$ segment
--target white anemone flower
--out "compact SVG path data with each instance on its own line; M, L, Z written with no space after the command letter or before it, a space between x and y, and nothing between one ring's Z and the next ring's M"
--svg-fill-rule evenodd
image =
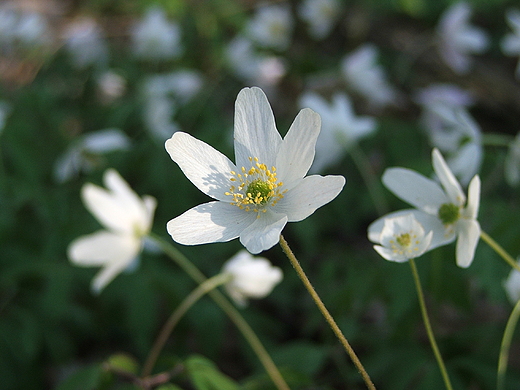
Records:
M224 285L226 291L238 306L246 306L248 298L265 298L283 278L283 274L280 268L272 265L266 258L259 257L255 257L245 250L242 250L224 264L222 272L232 275L232 279Z
M282 51L288 48L294 23L289 6L284 5L264 5L259 7L256 13L249 21L247 28L247 35L260 47L278 50Z
M128 150L130 146L130 140L124 132L116 128L109 128L88 133L80 137L73 142L63 155L57 159L54 168L54 176L57 181L61 183L66 182L81 172L89 172L98 164L99 157L103 154L118 151Z
M70 23L67 27L64 34L65 42L65 46L69 54L74 65L78 68L84 68L93 65L106 65L109 57L109 48L103 36L103 32L95 20L91 18L81 18Z
M378 50L373 44L364 44L344 58L341 63L343 75L349 86L356 92L363 96L372 105L376 107L382 107L395 101L398 95L395 90L388 82L383 67L377 64Z
M146 195L141 199L128 185L115 170L110 169L105 172L103 179L107 189L88 183L83 186L81 194L84 203L87 208L105 229L76 239L70 245L68 249L68 257L74 265L87 267L99 266L103 269L96 275L92 282L92 290L97 294L120 273L132 266L142 248L144 239L151 229L156 203L155 198Z
M504 282L504 286L507 296L512 304L516 304L520 299L520 272L515 269L512 269L508 277ZM517 260L517 264L520 264L520 256Z
M520 10L516 9L509 9L506 14L506 19L513 32L505 35L501 41L501 48L503 53L509 56L520 56ZM516 68L516 77L520 79L520 61L519 61Z
M324 38L329 34L340 14L340 4L338 0L306 0L299 6L299 11L301 18L307 22L309 26L309 34L314 38L319 40Z
M300 99L300 107L308 107L314 110L321 116L322 122L322 128L316 144L316 156L311 169L312 172L318 172L338 161L349 148L357 141L371 134L375 131L377 124L376 120L372 117L365 116L359 117L355 115L350 99L345 93L337 93L333 98L331 104L315 93L309 92L303 95Z
M516 136L513 142L509 145L509 149L505 161L505 178L508 184L512 186L517 186L520 182L520 131Z
M180 55L182 50L181 43L181 31L179 26L175 23L169 22L164 11L160 7L156 6L149 9L141 20L133 27L132 32L133 50L135 55L141 58L161 60L175 58Z
M457 238L456 251L456 262L459 267L466 268L472 263L476 247L479 240L481 230L477 217L480 200L480 179L478 175L474 176L469 185L467 201L460 185L446 163L438 149L433 149L432 156L433 167L441 185L434 181L412 170L398 167L386 169L382 179L383 184L398 197L417 208L391 213L373 222L368 229L368 235L370 240L375 243L379 242L384 225L385 218L400 216L412 213L425 230L433 232L429 250L452 242Z
M430 108L431 115L436 115L438 128L432 128L429 134L430 140L433 146L446 153L448 166L463 185L467 185L473 176L479 172L482 162L484 152L482 142L482 136L480 127L465 108L461 107L444 105L435 105Z
M225 242L239 237L242 244L252 253L257 254L274 246L279 240L281 232L287 222L296 222L305 219L317 209L335 198L344 186L346 180L341 176L305 176L313 162L315 145L320 129L320 116L310 109L301 109L283 140L276 128L274 116L266 96L260 88L244 88L238 95L235 106L234 140L236 165L225 156L207 144L183 132L177 132L166 143L166 150L191 182L203 192L215 200L195 207L168 222L167 229L174 241L186 245L193 245L216 242Z
M417 258L427 251L432 239L433 232L425 233L423 226L416 220L412 213L406 215L384 219L384 224L379 241L380 245L374 245L374 249L386 260L397 262L405 262L411 259Z
M469 19L471 15L471 6L466 2L458 2L449 7L442 15L437 28L437 33L439 37L439 52L443 60L452 70L458 74L463 74L469 71L471 64L471 59L469 54L474 53L479 54L484 52L487 48L489 44L489 39L486 33L482 29L469 24Z

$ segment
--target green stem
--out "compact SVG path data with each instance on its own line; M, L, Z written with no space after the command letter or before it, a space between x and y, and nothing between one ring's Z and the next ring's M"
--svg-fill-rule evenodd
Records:
M502 341L499 356L497 374L497 390L503 390L505 385L505 375L507 367L508 359L509 352L512 339L518 320L520 316L520 299L515 305L513 309L507 322Z
M509 147L514 138L512 135L501 134L486 133L482 135L482 144L486 146L494 146Z
M426 306L423 292L418 272L415 263L414 258L409 260L416 288L419 301L424 324L426 329L431 346L436 359L444 381L447 390L452 390L452 386L449 377L443 360L438 348L431 326Z
M255 333L239 312L221 292L217 290L211 290L208 294L227 315L239 330L251 347L261 362L271 379L279 390L288 390L290 389L276 366ZM200 284L204 283L207 279L203 273L189 260L172 245L153 233L148 236L157 243L166 255L167 255L196 282Z
M354 142L353 144L349 146L347 150L350 154L358 171L359 171L371 197L375 207L379 215L383 215L387 213L389 209L386 199L378 186L378 180L366 156L361 149L358 144Z
M187 311L203 296L231 279L231 275L226 273L222 273L206 280L202 283L187 296L179 306L171 315L167 321L163 326L146 360L141 376L146 377L151 374L156 361L166 342L172 333L174 328Z
M507 262L510 266L518 271L520 271L520 265L515 261L513 257L506 252L500 245L485 232L481 230L480 236L482 239L484 241L498 254Z
M310 282L301 266L288 244L282 235L280 235L280 245L290 261L292 265L320 311L348 354L364 380L368 389L374 390L376 389L368 374L346 338L327 309Z

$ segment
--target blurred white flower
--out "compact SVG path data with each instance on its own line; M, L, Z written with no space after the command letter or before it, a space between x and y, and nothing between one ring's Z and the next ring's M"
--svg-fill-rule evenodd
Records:
M430 107L430 115L436 116L437 123L437 127L429 129L428 135L433 146L444 152L447 156L447 162L452 171L464 186L468 184L472 177L479 172L484 154L482 142L482 137L480 128L476 122L466 110L465 108L438 104Z
M258 8L256 12L249 21L247 27L247 32L250 38L259 46L282 51L287 49L290 43L293 26L293 20L290 9L287 5L278 5L263 5Z
M418 257L427 251L431 242L433 233L431 231L426 234L422 225L415 219L414 214L410 214L384 219L384 225L378 243L381 245L374 245L374 249L386 260L398 262L404 262Z
M309 32L312 37L316 39L322 39L326 37L332 29L340 14L340 2L337 0L306 0L300 4L299 11L301 18L309 24Z
M155 198L146 195L141 199L128 185L115 170L110 169L105 172L103 179L107 189L88 183L83 186L81 196L86 207L105 229L76 239L69 245L68 254L70 261L75 265L88 267L95 266L103 268L92 281L92 290L97 294L120 273L132 266L142 248L144 238L151 230L156 203Z
M63 155L57 159L54 168L54 177L60 183L69 180L81 171L88 172L94 168L97 157L102 154L122 150L127 150L130 145L130 140L120 129L110 128L88 133L80 137L74 141Z
M119 98L125 93L127 84L126 79L119 74L113 71L104 71L97 79L97 82L100 98L102 102L106 103L110 103Z
M385 219L405 215L412 213L425 230L433 232L429 250L448 244L457 239L456 250L456 260L459 267L466 268L472 263L475 251L480 235L480 225L476 218L479 210L480 194L480 179L478 175L474 176L469 185L467 203L465 194L440 153L437 149L433 149L432 156L433 168L443 188L436 182L412 170L404 168L390 168L386 170L382 178L383 184L399 198L417 208L415 209L408 209L388 214L372 223L368 229L368 237L372 242L379 243L380 241Z
M501 41L501 48L504 54L511 56L520 56L520 11L517 9L511 9L506 12L506 19L513 32L505 35ZM516 70L516 77L520 79L520 62L519 60Z
M510 144L508 152L506 156L505 163L505 177L508 184L512 186L516 186L520 184L520 133L518 133L515 138L513 142Z
M103 37L102 32L96 21L91 18L84 17L74 21L68 25L64 33L65 45L73 63L78 68L84 68L93 65L107 65L109 54L109 49Z
M345 93L337 93L330 103L320 96L314 93L310 92L304 94L300 99L300 108L308 107L315 111L321 116L322 124L322 128L316 144L316 155L311 170L313 172L320 172L325 168L337 162L354 142L371 134L375 131L377 124L375 119L367 116L357 117L354 112L350 99Z
M148 10L142 19L133 28L131 32L134 53L137 57L155 60L164 60L178 57L182 53L181 42L181 31L177 23L169 22L163 10L156 5Z
M376 63L378 55L378 50L373 44L364 44L353 52L346 56L342 61L342 69L343 75L349 86L356 92L363 96L372 105L376 107L382 107L395 101L397 96L396 92L392 86L387 82L383 68Z
M214 200L194 207L168 222L167 229L174 241L184 245L196 245L215 242L225 242L239 237L241 243L254 255L270 248L279 242L281 232L287 222L296 222L307 218L318 208L333 200L343 188L345 180L342 176L323 176L314 175L305 177L312 163L315 144L319 133L320 123L319 115L309 109L301 110L283 139L276 128L274 116L266 96L260 88L243 88L238 95L235 106L234 140L236 165L225 156L205 143L183 132L177 132L165 144L166 150L191 182Z
M471 93L453 84L434 83L424 88L419 90L414 94L413 99L415 103L421 106L422 110L420 119L423 125L428 131L433 132L437 131L443 127L443 122L437 113L434 108L438 106L445 106L455 108L465 108L474 104L474 99Z
M476 53L477 54L483 53L487 48L489 43L489 39L486 33L482 29L469 24L469 19L471 15L471 6L466 2L458 2L450 6L442 15L437 28L437 32L439 39L439 52L444 62L457 74L463 74L468 72L470 68L471 62L470 54Z
M226 49L226 56L228 60L228 64L236 74L239 77L252 84L266 87L277 84L280 79L286 74L286 68L285 64L281 58L276 56L270 56L257 53L250 39L241 36L237 36L230 41Z
M248 298L265 298L282 279L283 275L281 269L273 265L265 258L259 257L255 257L245 250L242 250L224 264L222 272L232 275L232 279L224 286L226 291L238 306L246 306Z
M4 4L0 6L0 44L6 49L10 49L14 41L15 34L18 17L15 11L11 8Z
M52 32L44 16L35 12L20 12L16 25L14 27L14 38L18 43L24 47L30 47L28 48L47 46L51 44L53 39Z
M504 282L504 286L506 294L510 301L513 305L517 303L520 299L520 272L515 269L512 269L508 277ZM517 260L517 262L520 266L520 256Z
M155 97L151 97L146 100L143 106L144 112L144 122L147 129L155 140L163 142L172 136L175 132L179 130L179 125L172 119L176 112L176 105L172 99L166 96L159 96Z

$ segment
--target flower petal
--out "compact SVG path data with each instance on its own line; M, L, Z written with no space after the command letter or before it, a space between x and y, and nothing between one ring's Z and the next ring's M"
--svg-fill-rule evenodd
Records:
M94 293L98 294L118 275L125 270L127 266L134 263L132 258L129 263L123 262L116 262L109 264L101 269L96 275L92 281L91 288Z
M167 231L171 235L173 240L184 245L194 245L217 242L226 242L238 237L245 228L253 223L256 219L256 213L243 211L237 207L225 202L209 202L195 207L178 216L167 223Z
M272 247L279 242L281 232L287 222L287 216L274 213L268 209L267 212L260 215L260 217L255 219L254 222L244 229L240 234L240 241L250 253L257 254Z
M457 224L457 229L458 237L456 247L456 262L459 267L466 268L472 263L474 256L477 244L479 240L481 230L478 221L474 220L466 220L462 219Z
M396 167L398 168L389 168L385 170L382 179L384 185L399 198L415 207L435 216L440 206L449 201L445 194L437 183L414 171L409 169Z
M375 243L380 243L381 235L384 225L385 219L398 217L407 215L411 213L422 226L425 232L433 232L432 238L429 246L428 251L441 246L445 245L454 241L456 236L453 229L446 229L437 217L419 210L413 209L406 209L394 212L393 212L379 218L368 226L368 236L369 240Z
M345 183L345 178L342 176L335 176L331 175L325 176L314 175L303 178L299 184L287 192L284 196L275 206L275 212L287 215L289 222L295 222L303 220L313 213L316 209L326 204L334 199L341 191Z
M479 175L475 175L471 181L468 188L468 198L467 205L464 211L465 217L471 219L476 219L479 210L480 196L480 190L481 184L480 180Z
M290 189L302 178L306 175L314 159L316 141L320 132L321 120L319 114L308 108L305 108L300 111L293 122L280 147L276 160L277 176L284 184L284 188Z
M235 105L234 132L235 162L238 167L247 167L249 163L249 157L257 157L260 163L266 164L269 168L274 165L278 149L282 141L281 137L276 128L274 116L266 96L260 88L252 87L254 88L245 88L241 90L237 97Z
M465 195L459 183L448 166L446 162L437 148L434 148L432 152L432 162L434 170L442 185L451 203L460 206L464 204L466 200Z
M170 139L166 141L165 146L173 161L177 163L182 171L191 182L204 193L215 199L225 201L229 199L224 193L230 189L230 183L231 171L235 171L236 167L227 157L204 142L199 140L184 132L176 132Z

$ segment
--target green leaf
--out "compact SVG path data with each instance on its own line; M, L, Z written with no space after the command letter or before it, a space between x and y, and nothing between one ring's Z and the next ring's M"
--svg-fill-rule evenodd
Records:
M155 390L182 390L181 388L174 384L173 384L169 383L171 384L165 384L160 386Z
M134 374L137 374L138 370L138 364L135 359L127 354L121 353L115 354L110 356L107 360L111 367Z
M58 386L55 390L91 390L96 388L99 384L102 372L103 372L102 368L100 364L93 364L84 367L78 370L72 374L60 384Z
M224 374L220 372L214 363L204 357L196 355L198 356L193 356L187 359L185 363L188 374L192 380L196 389L201 390L233 390L238 389L238 384Z

